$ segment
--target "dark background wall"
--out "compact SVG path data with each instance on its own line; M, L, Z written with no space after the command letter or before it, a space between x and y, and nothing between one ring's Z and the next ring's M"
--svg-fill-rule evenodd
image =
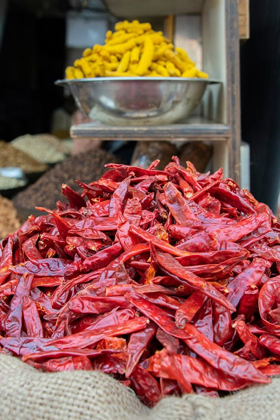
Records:
M241 106L242 128L242 139L250 144L251 152L251 190L257 199L266 203L276 212L278 195L280 188L280 0L250 0L250 38L241 48Z
M52 111L63 103L63 90L55 87L54 80L61 78L64 72L65 54L65 19L61 17L41 17L26 10L15 10L9 5L6 16L0 60L0 137L9 140L26 133L35 134L39 132L45 132L49 130Z

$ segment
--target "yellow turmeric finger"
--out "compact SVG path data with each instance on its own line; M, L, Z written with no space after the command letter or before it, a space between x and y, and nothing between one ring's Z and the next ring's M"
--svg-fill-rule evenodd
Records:
M125 34L116 38L115 38L111 40L106 43L106 46L113 45L121 44L128 41L130 39L137 36L136 35L135 33L128 33L130 34Z
M86 57L84 57L85 62L86 61L89 61L94 62L98 60L99 59L99 55L95 53L94 53Z
M74 71L74 75L75 79L77 79L84 78L84 74L83 74L82 70L78 69L80 68L75 68Z
M108 77L124 77L131 76L130 72L121 72L105 70L105 75Z
M162 66L166 67L167 61L162 60L158 60L157 63L158 64Z
M185 70L185 68L184 64L176 54L172 51L168 49L164 52L165 57L177 67L181 72L182 74Z
M74 62L74 67L78 67L82 64L82 60L80 59L76 59Z
M139 23L139 21L132 21L131 23L127 21L123 21L125 22L118 22L115 26L116 31L120 30L124 30L128 31L130 28L137 27L137 29L142 29L144 32L147 31L151 30L151 24L149 23Z
M150 67L151 69L155 71L159 74L165 77L169 77L169 74L165 67L155 63L152 63Z
M153 58L153 61L155 61L159 59L166 59L166 57L164 55L165 51L168 50L172 50L173 48L172 44L168 44L164 43L167 45L161 46L155 50Z
M106 41L111 39L113 34L112 31L108 30L110 31L107 31L106 36Z
M134 27L127 28L127 33L134 33L138 36L140 36L140 35L144 34L145 31L139 27L137 26L132 26Z
M174 51L178 52L180 59L185 62L192 64L194 66L195 64L189 57L185 50L181 48L178 47L174 49L176 50Z
M137 67L138 66L137 63L135 64L130 63L129 66L129 72L131 72L131 73L136 75Z
M90 48L86 48L83 52L83 57L86 57L91 55L92 54L92 50Z
M107 59L109 62L110 57L110 53L104 49L102 49L99 53L99 54L103 59Z
M118 62L110 63L112 62L108 63L110 62L104 62L103 65L105 69L105 70L109 70L112 71L117 70L117 69L119 65L119 63Z
M91 77L92 71L92 64L91 66L89 62L83 62L81 66L81 68L86 78L87 77Z
M165 38L163 37L161 32L159 32L149 35L150 39L152 40L153 44L159 44L165 40ZM147 34L145 34L135 38L134 40L137 45L140 45L144 43L147 36Z
M151 77L163 77L162 74L157 73L154 69L152 72L150 72L148 76Z
M198 70L194 67L192 69L188 70L187 69L184 73L183 71L182 77L184 77L193 78L197 76L197 74Z
M75 68L70 66L68 66L65 71L66 80L67 79L75 79L75 75L74 72Z
M148 31L152 29L151 24L149 23L144 23L137 25L137 26L145 31Z
M127 51L123 56L117 68L117 72L126 72L128 68L130 59L130 56L131 52L129 51Z
M137 68L137 73L140 77L141 76L147 71L150 66L152 62L154 51L154 45L152 41L150 36L147 36L144 43L144 49Z
M145 33L145 32L149 32L147 24L140 24L136 25L132 25L126 28L127 33L135 32L136 33L139 35L141 35ZM149 23L148 25L150 25Z
M197 72L197 77L204 78L209 78L209 75L206 73L199 70Z
M125 30L119 30L121 31L114 32L112 35L111 39L116 39L116 38L121 36L127 33L126 32Z
M128 27L129 23L126 19L125 21L121 22L117 22L115 25L115 30L117 31L124 30Z
M93 49L93 53L100 53L100 52L104 47L98 44L94 45Z
M110 57L110 62L113 63L117 63L118 61L117 57L116 56L111 54Z
M101 77L105 76L105 63L100 64L94 63L92 68L96 76Z
M132 39L122 44L119 44L111 46L108 45L104 46L104 50L105 48L109 53L118 54L116 53L122 54L126 53L125 52L133 49L135 45L135 41Z
M172 62L168 61L166 63L166 68L170 76L175 77L180 77L181 75L181 73L179 69L175 67L175 66Z
M131 58L130 60L132 64L135 64L139 62L140 54L140 48L138 47L134 47L131 53Z

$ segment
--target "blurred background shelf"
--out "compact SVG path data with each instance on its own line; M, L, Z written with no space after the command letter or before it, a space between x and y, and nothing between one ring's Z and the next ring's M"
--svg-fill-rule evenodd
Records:
M201 102L188 120L172 125L147 127L123 126L119 127L96 124L83 124L78 126L74 125L71 129L71 138L89 138L97 140L150 141L172 141L176 142L207 141L213 143L213 157L211 170L216 170L223 165L225 176L234 178L239 183L241 179L241 170L240 149L241 145L240 126L240 95L239 72L239 0L176 0L172 2L165 0L103 0L108 10L116 19L137 19L141 21L149 21L155 30L163 30L165 34L169 36L175 45L188 51L190 57L197 65L197 69L202 69L209 74L211 79L218 80L221 84L208 86ZM247 9L241 7L242 12Z
M139 140L143 141L153 139L167 141L178 140L176 141L197 140L201 140L201 137L215 141L223 141L230 138L230 127L224 124L219 124L202 116L194 116L179 124L174 124L159 126L108 126L97 123L90 123L71 126L71 138L90 138L98 140Z

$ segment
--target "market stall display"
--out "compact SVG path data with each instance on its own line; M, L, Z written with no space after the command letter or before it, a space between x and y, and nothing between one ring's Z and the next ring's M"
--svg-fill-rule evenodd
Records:
M41 214L35 210L36 205L54 208L57 201L62 199L61 189L60 188L61 184L66 183L72 188L77 190L79 188L75 180L80 179L87 183L100 178L105 171L104 165L112 161L116 163L117 159L111 154L99 149L100 150L90 150L68 158L63 162L58 164L41 177L37 182L15 196L13 201L23 221L31 214Z
M130 22L126 21L116 23L115 28L116 32L108 31L106 36L105 45L96 45L85 50L82 57L74 62L74 67L67 67L65 74L67 79L77 79L99 77L117 77L138 76L161 77L167 77L208 78L209 75L197 69L194 62L190 59L186 51L181 48L175 48L173 44L160 32L153 31L150 23L140 23L136 20Z
M62 185L62 192L68 203L58 202L56 210L42 209L47 214L36 218L31 216L19 230L4 240L1 247L0 273L1 331L0 343L4 349L38 369L50 372L65 370L98 370L112 375L125 385L131 387L145 404L153 406L164 396L196 392L204 395L217 396L257 384L266 384L272 381L268 377L280 374L279 306L280 264L280 222L266 205L257 201L247 190L241 190L234 180L225 178L221 169L211 175L199 173L189 161L185 168L175 156L163 171L157 170L158 161L153 162L148 169L111 163L106 165L109 170L99 180L88 184L78 181L83 193L79 194L66 185Z
M8 199L1 196L0 197L0 240L7 236L10 233L20 228L20 221L15 208L14 207L13 202Z
M59 162L65 159L65 150L61 141L52 135L46 134L31 135L27 134L28 135L21 136L13 140L11 143L13 147L29 155L34 159L42 163L47 164L54 164Z

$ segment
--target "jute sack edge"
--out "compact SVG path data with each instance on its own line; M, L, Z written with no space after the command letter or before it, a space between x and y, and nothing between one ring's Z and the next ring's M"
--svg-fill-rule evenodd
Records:
M214 399L198 395L186 395L181 398L175 397L164 398L154 408L150 409L143 405L132 391L108 375L95 371L74 371L51 373L43 373L22 362L14 357L0 354L0 387L1 403L0 418L6 419L53 420L77 419L82 420L92 419L101 420L196 420L251 420L255 419L266 420L278 420L280 413L280 377L273 379L271 384L263 386L259 385L245 389L227 397Z

